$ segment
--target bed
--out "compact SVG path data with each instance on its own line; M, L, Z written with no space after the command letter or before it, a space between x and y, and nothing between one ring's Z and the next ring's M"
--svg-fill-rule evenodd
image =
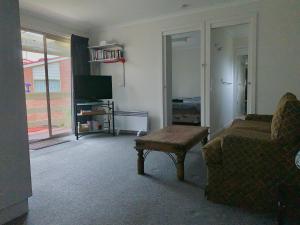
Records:
M177 98L172 100L172 104L173 120L172 119L173 124L196 125L200 125L201 121L201 102L200 97L195 97L187 98L183 97L181 98Z

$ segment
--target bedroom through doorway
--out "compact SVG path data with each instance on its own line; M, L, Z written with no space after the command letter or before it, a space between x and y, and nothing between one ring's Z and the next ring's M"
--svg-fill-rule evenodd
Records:
M193 31L191 32L179 33L167 35L165 37L165 103L167 103L165 107L167 120L167 125L182 125L201 126L201 41L200 37L201 37L200 31Z

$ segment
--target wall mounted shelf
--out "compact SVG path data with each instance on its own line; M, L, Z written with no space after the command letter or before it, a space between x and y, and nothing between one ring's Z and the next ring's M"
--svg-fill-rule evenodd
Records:
M118 62L125 63L125 59L123 56L122 58L108 59L101 59L89 61L89 62L93 63L93 62L108 63L116 63Z
M111 44L104 45L94 46L90 46L89 49L96 49L100 50L101 49L113 48L117 47L115 48L124 48L124 45L122 45L117 43L113 43Z
M123 45L116 43L112 43L112 44L93 46L89 47L90 57L91 60L88 62L93 63L102 63L109 64L118 63L122 63L123 65L123 82L122 86L125 87L125 64L126 60L124 56L124 45Z

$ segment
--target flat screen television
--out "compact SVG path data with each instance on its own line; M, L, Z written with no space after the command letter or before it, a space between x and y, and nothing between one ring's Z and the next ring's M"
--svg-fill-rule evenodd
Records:
M108 99L112 99L112 78L111 76L84 75L74 76L74 91L75 99L93 100Z

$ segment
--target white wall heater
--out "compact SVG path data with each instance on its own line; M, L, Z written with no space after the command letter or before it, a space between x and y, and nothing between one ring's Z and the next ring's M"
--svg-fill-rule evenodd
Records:
M115 127L117 131L117 132L136 133L145 132L146 134L149 130L149 127L148 112L140 111L115 111Z

